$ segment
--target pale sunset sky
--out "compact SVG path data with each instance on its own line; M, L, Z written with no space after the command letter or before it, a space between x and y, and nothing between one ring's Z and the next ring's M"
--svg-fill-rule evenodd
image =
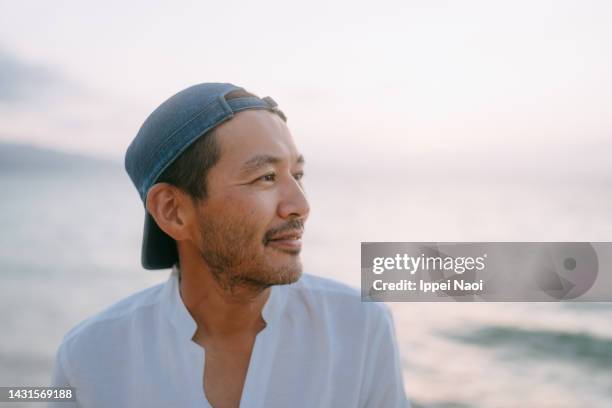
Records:
M421 163L433 171L461 165L512 171L574 174L610 180L612 134L612 3L606 0L516 1L308 1L211 2L201 1L48 1L0 1L0 139L119 159L149 113L166 98L185 87L202 82L231 82L261 96L272 96L288 116L290 129L307 157L327 163L350 160L366 169Z

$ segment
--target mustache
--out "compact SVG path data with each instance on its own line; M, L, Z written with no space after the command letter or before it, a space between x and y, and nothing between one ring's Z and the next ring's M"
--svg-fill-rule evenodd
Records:
M267 231L264 236L263 243L266 244L270 241L272 237L286 231L291 231L298 230L302 231L304 228L304 221L301 219L293 219L280 226Z

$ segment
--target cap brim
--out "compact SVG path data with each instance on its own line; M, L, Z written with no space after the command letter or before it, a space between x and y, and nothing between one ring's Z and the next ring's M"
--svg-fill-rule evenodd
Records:
M174 264L178 261L178 255L175 241L159 228L152 216L146 211L145 217L141 260L143 268L152 270L172 268Z

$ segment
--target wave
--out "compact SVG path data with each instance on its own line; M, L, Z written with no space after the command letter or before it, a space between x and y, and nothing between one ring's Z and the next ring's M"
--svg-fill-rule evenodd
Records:
M446 337L457 341L482 347L510 349L527 357L568 360L573 363L580 363L589 367L609 370L612 365L612 339L602 338L588 333L535 329L537 330L513 327L499 326L484 326L462 333L455 333L445 332L440 334Z

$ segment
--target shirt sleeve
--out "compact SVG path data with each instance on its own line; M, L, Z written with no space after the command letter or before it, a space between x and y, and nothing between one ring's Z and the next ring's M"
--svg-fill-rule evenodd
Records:
M75 387L70 382L65 352L65 343L62 343L56 354L51 384L52 387ZM70 402L47 402L47 408L78 408L78 405L76 401Z
M377 313L376 317L380 321L372 325L375 331L368 353L368 357L366 365L366 383L365 392L362 396L362 408L376 408L380 407L391 408L411 408L405 392L400 358L392 315L388 307L383 304L378 304L383 313Z

